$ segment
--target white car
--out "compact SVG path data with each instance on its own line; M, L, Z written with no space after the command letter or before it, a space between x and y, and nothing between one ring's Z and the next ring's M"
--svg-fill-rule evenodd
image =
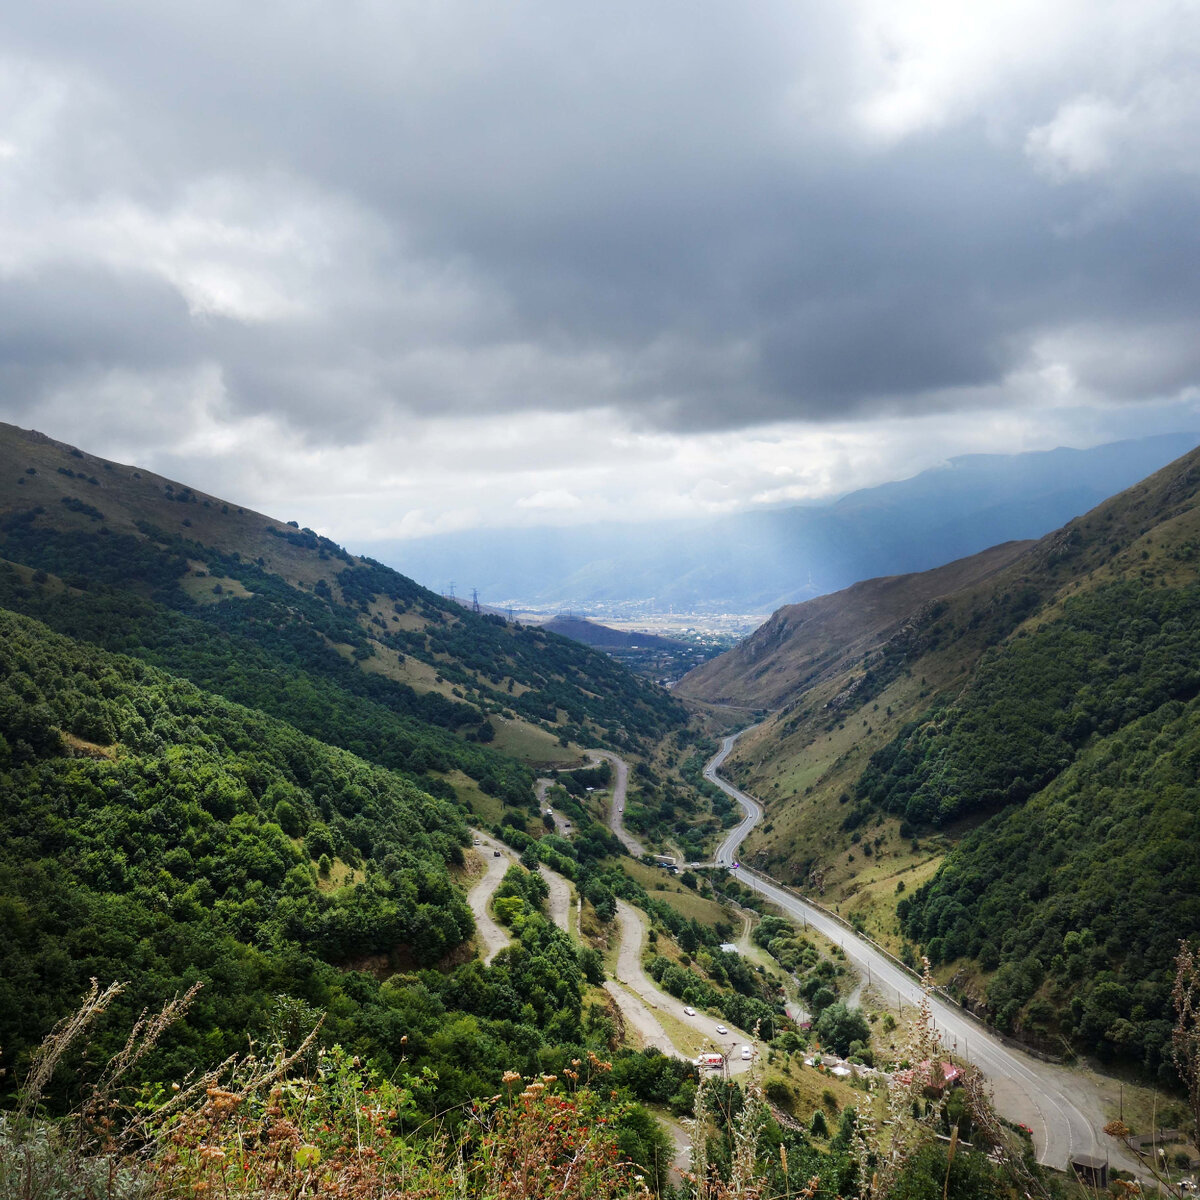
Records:
M728 1035L728 1030L725 1026L721 1024L717 1024L715 1028L717 1033L721 1035Z
M696 1011L693 1007L689 1006L685 1006L684 1011L686 1015L693 1017L697 1015Z
M753 1056L752 1048L748 1045L743 1045L741 1049L741 1056L742 1060L747 1061L751 1060Z

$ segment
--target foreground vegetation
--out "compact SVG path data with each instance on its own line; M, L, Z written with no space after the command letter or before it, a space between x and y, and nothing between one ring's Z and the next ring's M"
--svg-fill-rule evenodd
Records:
M687 1169L672 1183L668 1168L673 1149L618 1079L615 1065L589 1052L554 1073L505 1072L497 1093L463 1104L458 1124L417 1120L423 1079L403 1064L386 1075L323 1038L319 1023L293 1052L267 1045L193 1076L130 1087L129 1076L196 1001L195 987L153 1016L143 1014L113 1057L96 1064L76 1108L54 1122L39 1107L42 1090L71 1052L79 1050L122 992L118 984L101 991L93 985L81 1008L57 1027L36 1052L15 1107L0 1115L0 1193L15 1200L127 1200L204 1195L266 1200L325 1194L371 1200L561 1197L613 1200L657 1194L711 1200L860 1195L928 1200L1012 1200L1031 1193L1048 1200L1073 1194L1031 1164L1028 1141L997 1123L975 1075L955 1093L931 1092L929 1071L919 1069L881 1098L862 1093L856 1106L843 1109L834 1132L820 1109L808 1127L777 1121L753 1077L745 1087L708 1076L692 1089L691 1149ZM928 1013L913 1029L909 1052L915 1060L933 1049Z

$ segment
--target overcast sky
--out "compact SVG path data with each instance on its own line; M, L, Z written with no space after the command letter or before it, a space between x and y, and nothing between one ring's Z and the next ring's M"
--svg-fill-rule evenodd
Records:
M956 453L1086 446L1144 433L1200 428L1200 6L1192 0L754 3L399 0L172 0L0 3L0 416L121 461L134 462L348 541L487 525L712 513L831 494L909 475Z

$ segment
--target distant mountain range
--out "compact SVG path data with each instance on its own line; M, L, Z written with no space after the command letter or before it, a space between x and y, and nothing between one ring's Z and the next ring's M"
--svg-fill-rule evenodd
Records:
M541 624L540 628L595 648L608 650L617 649L680 649L685 644L677 640L643 632L629 632L616 629L579 617L560 615Z
M596 615L635 610L761 613L840 589L862 579L926 570L1007 541L1040 537L1200 445L1200 433L1187 432L1119 442L1084 450L1066 448L1014 455L963 455L913 478L855 492L829 503L744 513L715 520L476 531L405 541L377 541L358 548L440 591L453 579L475 588L489 604L580 609Z

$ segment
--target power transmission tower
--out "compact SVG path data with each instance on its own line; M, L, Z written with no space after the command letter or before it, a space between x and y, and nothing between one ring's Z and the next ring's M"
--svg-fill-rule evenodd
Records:
M477 588L472 588L472 611L477 614L481 612L478 597L478 592Z
M449 586L449 597L451 600L455 600L455 581L450 581Z

